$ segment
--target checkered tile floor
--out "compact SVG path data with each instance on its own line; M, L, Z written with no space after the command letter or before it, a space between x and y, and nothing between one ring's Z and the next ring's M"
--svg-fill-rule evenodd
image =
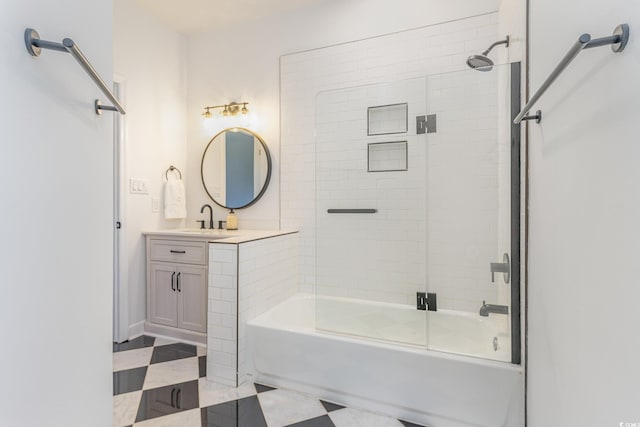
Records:
M114 426L159 427L380 427L421 427L415 424L326 402L300 393L251 383L234 388L214 384L206 380L206 350L201 347L145 336L113 346Z

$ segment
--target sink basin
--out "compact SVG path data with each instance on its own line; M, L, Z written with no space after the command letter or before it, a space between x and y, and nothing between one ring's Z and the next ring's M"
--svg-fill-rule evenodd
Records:
M176 230L176 232L185 233L205 235L209 238L220 239L231 237L233 234L228 233L226 230L210 229L198 229L194 228L192 229L186 228L188 229L182 229Z

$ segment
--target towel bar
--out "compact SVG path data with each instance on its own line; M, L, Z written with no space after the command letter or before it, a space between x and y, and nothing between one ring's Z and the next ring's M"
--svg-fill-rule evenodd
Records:
M58 43L40 39L38 32L31 28L25 28L24 39L26 48L30 55L37 57L40 55L42 49L46 49L69 53L73 56L76 60L114 106L103 106L98 99L94 101L94 108L97 115L101 114L102 110L116 111L124 115L126 111L93 66L82 52L74 41L68 38L63 39L62 43Z
M373 214L377 212L377 209L327 209L327 213L332 214Z
M179 169L176 167L172 165L165 171L165 177L168 182L168 173L176 170L179 175L179 179L182 180L182 175Z

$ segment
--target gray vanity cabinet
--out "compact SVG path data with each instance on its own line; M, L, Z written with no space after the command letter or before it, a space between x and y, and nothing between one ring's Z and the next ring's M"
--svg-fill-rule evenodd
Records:
M198 333L206 333L207 319L207 269L206 265L207 253L206 241L151 239L147 240L148 257L147 280L147 322L153 325L160 325Z
M150 322L167 326L178 327L178 297L175 286L176 264L158 263L152 263L150 266L150 274L151 274L149 286L150 300L151 303L148 308L148 316Z

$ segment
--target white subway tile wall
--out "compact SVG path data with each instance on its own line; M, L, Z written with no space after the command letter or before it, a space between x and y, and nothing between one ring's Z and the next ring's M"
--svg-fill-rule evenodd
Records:
M238 364L238 383L241 384L245 380L246 370L245 356L246 352L245 331L247 322L262 314L298 292L298 233L285 235L246 243L240 245L239 261L239 316L238 349L239 353Z
M218 383L235 387L237 383L237 343L237 297L238 245L234 244L210 243L209 250L208 324L207 369L207 378Z
M245 374L245 323L298 292L298 233L284 235L238 244L210 243L209 274L208 338L207 359L207 378L215 382L234 387L243 382Z
M439 307L476 312L482 299L493 299L496 286L489 283L488 263L497 256L498 183L497 178L497 135L495 127L496 80L492 83L459 76L451 88L446 78L424 78L436 74L465 69L466 58L483 50L498 38L498 15L494 13L331 47L281 57L281 102L282 110L281 181L282 227L300 230L300 268L299 289L304 292L319 292L390 302L412 303L418 289L439 292ZM367 107L401 102L409 103L409 132L405 134L366 137ZM367 143L407 140L409 153L408 172L367 173ZM415 134L414 116L428 113L438 113L438 132L427 136ZM329 208L378 208L378 214L358 217L328 216L325 210ZM366 85L376 89L367 94ZM336 109L322 108L328 104ZM321 262L316 265L316 254Z

